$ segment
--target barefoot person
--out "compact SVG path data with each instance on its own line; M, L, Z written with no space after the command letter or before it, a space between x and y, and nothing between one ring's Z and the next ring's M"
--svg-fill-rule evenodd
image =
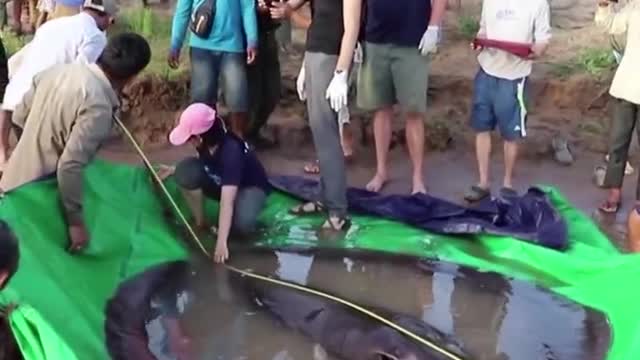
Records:
M259 215L263 208L270 188L266 172L254 153L247 144L232 132L228 132L222 119L217 118L215 110L203 103L193 103L180 115L179 124L170 132L169 141L176 146L189 142L194 146L200 156L183 159L176 167L174 171L175 178L180 187L190 192L186 195L198 226L205 226L206 220L203 213L204 199L202 195L221 201L218 221L216 246L214 260L219 263L223 263L229 258L228 241L230 234L245 235L252 233L256 228Z
M596 23L607 30L612 35L626 34L627 38L625 52L615 74L610 90L610 94L615 100L615 106L611 125L607 168L604 180L603 187L609 189L609 193L605 202L599 207L600 211L607 213L616 213L620 208L624 175L628 157L628 153L634 130L640 134L640 127L637 123L640 119L640 74L638 70L638 63L640 59L640 35L633 30L640 26L640 2L636 1L629 2L618 11L613 10L614 4L609 1L600 1L595 16ZM640 180L636 192L636 201L640 200Z
M411 194L426 193L423 177L424 138L424 126L426 109L429 65L429 54L435 52L439 36L440 26L448 0L406 0L402 1L384 0L367 0L367 9L365 31L364 57L358 80L358 105L365 110L374 111L374 132L377 163L376 174L366 186L368 190L376 192L380 191L388 179L387 160L392 135L391 128L394 104L398 104L406 117L405 129L408 149L413 169Z
M113 0L85 0L83 13L46 22L38 30L32 41L20 53L20 64L18 69L14 70L2 102L2 110L0 114L0 172L2 172L8 157L10 128L11 130L11 114L29 89L36 74L54 65L70 63L78 61L93 63L102 52L107 42L104 31L112 24L118 9Z
M539 58L545 51L551 36L549 3L545 0L532 0L525 2L513 0L484 0L478 38L483 39L522 44L528 55L522 57L500 48L479 48L478 61L480 65L474 84L474 94L471 117L471 125L476 134L476 152L479 175L479 182L471 187L465 195L465 200L472 202L480 201L490 195L489 170L491 147L491 133L497 126L504 141L504 152L505 172L500 193L504 196L514 195L513 184L513 173L516 162L519 141L526 136L526 95L527 81L532 69L533 60Z
M145 39L134 33L124 33L112 37L95 64L63 64L52 67L35 76L31 88L16 107L13 116L14 125L22 135L9 161L5 172L0 180L0 190L9 192L27 183L48 177L56 177L69 232L71 250L76 251L85 246L89 239L82 212L83 184L84 168L92 159L104 141L111 135L114 115L119 105L118 94L150 62L150 48Z
M321 201L304 204L293 209L293 213L298 215L318 213L328 210L328 218L322 228L344 231L351 225L347 212L346 188L347 184L345 162L341 145L338 112L347 110L348 77L358 37L362 4L361 0L315 0L311 1L312 21L307 33L307 40L304 61L305 72L304 87L307 97L307 109L315 147L321 171ZM278 18L289 17L292 10L296 10L304 4L305 0L289 0L288 4L272 2L272 16Z

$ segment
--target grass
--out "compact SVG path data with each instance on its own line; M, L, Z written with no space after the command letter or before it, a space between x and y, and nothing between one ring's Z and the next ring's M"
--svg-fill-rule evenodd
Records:
M472 40L476 37L480 27L479 21L477 17L466 15L461 15L458 19L458 30L465 39Z
M615 58L610 48L591 48L584 50L567 62L553 64L553 68L552 71L555 76L563 78L578 73L586 73L596 77L601 77L607 74L616 67L616 63Z
M121 12L116 22L109 30L109 35L111 36L125 31L138 33L144 36L148 41L152 50L152 60L144 72L154 74L170 80L183 73L187 68L188 60L188 56L182 56L182 66L176 70L169 68L166 59L170 45L171 27L172 20L170 16L157 14L150 9L139 7L125 10ZM17 36L13 33L8 31L2 34L2 40L8 56L12 55L28 42L32 38L29 36Z
M186 69L188 59L184 51L181 58L182 64L180 68L176 70L171 69L168 65L166 60L170 45L171 29L172 20L170 16L158 14L147 8L138 7L124 11L119 17L117 22L109 32L110 36L111 35L127 31L139 33L147 39L152 50L152 59L145 72L157 75L167 79L172 79L182 74Z

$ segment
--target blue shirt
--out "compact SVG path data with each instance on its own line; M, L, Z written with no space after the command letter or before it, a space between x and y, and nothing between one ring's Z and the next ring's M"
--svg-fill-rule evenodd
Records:
M263 189L265 193L269 193L271 188L269 184L265 169L257 158L254 152L249 148L247 144L232 135L226 135L212 156L207 150L199 150L200 158L205 166L205 170L210 180L209 184L203 190L210 196L219 198L222 186L237 186L241 191L243 188L256 187Z
M258 35L255 0L216 0L216 9L211 32L208 38L204 39L192 34L189 42L189 46L209 50L242 53L248 48L256 48ZM191 15L206 0L178 0L175 13L173 19L171 41L171 50L181 49L187 31Z
M373 43L386 44L409 47L418 47L421 39L428 26L431 14L431 0L366 0L366 10L365 41Z

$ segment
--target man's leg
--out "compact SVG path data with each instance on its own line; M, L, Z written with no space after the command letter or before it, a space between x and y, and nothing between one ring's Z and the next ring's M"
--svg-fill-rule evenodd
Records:
M494 96L495 101L494 106L495 112L502 136L504 140L504 152L505 172L503 180L503 189L513 189L513 174L517 158L519 142L526 134L526 126L527 110L526 108L527 96L526 90L528 78L515 80L497 79L497 86Z
M241 235L249 235L257 229L258 218L264 207L266 196L265 190L255 187L239 190L235 203L232 225L233 231Z
M275 109L280 99L281 91L281 73L278 50L278 45L274 32L268 32L261 37L259 53L256 66L248 69L252 72L249 89L252 93L251 95L253 105L250 110L251 116L249 137L257 141L260 139L260 132Z
M326 90L332 78L337 62L337 56L318 53L306 52L305 57L305 68L307 92L307 105L310 125L312 132L314 143L320 166L322 196L324 205L328 208L330 221L342 227L339 223L346 220L347 207L346 190L347 185L345 163L340 142L339 127L336 113L331 108L326 96Z
M387 169L387 158L391 136L391 120L393 116L393 108L396 98L391 68L390 55L391 46L365 43L364 48L364 60L361 66L358 78L357 98L358 106L365 110L374 111L374 133L377 164L375 177L366 185L367 190L376 192L381 190L388 178Z
M609 152L609 160L606 173L602 187L609 189L609 193L607 199L600 209L605 212L613 212L617 211L621 200L621 192L624 176L624 172L628 157L629 148L632 138L633 130L636 124L637 106L626 101L617 99L610 129Z
M376 192L380 191L388 179L387 164L387 160L391 139L392 129L391 129L393 114L393 107L389 106L375 112L374 117L374 135L376 155L376 172L373 178L366 184L366 189L370 191Z
M216 109L219 71L220 63L220 56L212 51L193 47L190 47L191 65L190 99L192 104L197 102L204 103Z
M476 75L474 82L474 91L471 118L471 126L476 133L475 147L479 178L478 183L470 188L465 195L465 200L472 202L481 200L490 194L489 172L491 151L492 147L491 140L491 132L495 127L496 121L493 109L493 95L497 80L480 69Z
M221 79L223 86L223 92L225 103L231 112L230 123L231 131L242 139L244 137L248 120L249 100L249 94L246 69L246 55L243 53L237 53L223 52L221 61L220 70Z
M413 47L392 47L391 71L398 103L406 114L406 135L407 145L412 164L412 194L421 193L427 193L423 178L424 140L424 125L427 106L427 95L429 72L429 58L421 55L418 49Z

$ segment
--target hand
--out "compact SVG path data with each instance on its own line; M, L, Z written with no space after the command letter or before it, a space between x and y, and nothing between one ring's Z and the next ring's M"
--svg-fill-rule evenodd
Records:
M326 93L326 97L330 102L331 107L334 111L339 112L343 107L347 106L348 88L348 78L347 71L343 71L339 72L336 71L327 89Z
M177 50L170 50L170 51L167 58L168 65L173 69L177 69L179 67L180 59L180 51L179 49Z
M304 62L303 62L299 73L296 82L296 88L298 95L298 96L301 101L305 101L306 99L305 78L306 75L305 70L305 66Z
M89 240L89 235L83 223L77 223L79 224L69 225L68 231L70 242L68 250L70 252L76 252L83 249L87 244Z
M175 172L175 166L170 166L162 164L161 164L157 166L155 170L159 178L163 181L174 174Z
M271 18L273 19L280 20L291 17L292 8L285 2L281 2L277 1L279 2L273 2L272 1L270 10Z
M247 51L247 64L251 65L252 64L254 63L257 56L257 50L254 48L248 48Z
M483 47L481 45L477 45L474 40L470 44L471 51L472 50L479 52L483 50Z
M224 263L229 257L229 253L228 248L226 242L220 241L218 241L216 247L214 255L214 261L217 263Z
M435 53L437 49L437 45L439 40L439 34L440 30L439 26L428 26L427 30L424 33L419 45L419 49L424 57L430 53Z
M267 13L269 12L269 8L264 0L258 0L258 11L262 13Z

